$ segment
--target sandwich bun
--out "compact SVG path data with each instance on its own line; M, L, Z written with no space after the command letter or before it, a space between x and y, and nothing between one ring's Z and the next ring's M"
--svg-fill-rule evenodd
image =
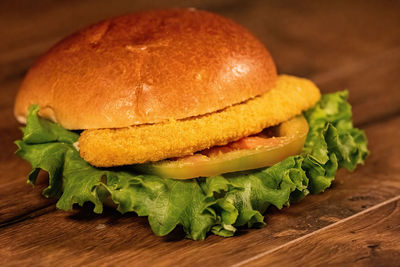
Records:
M19 122L24 122L30 104L37 104L41 107L39 115L58 123L68 129L120 128L134 125L149 124L182 119L214 112L263 94L273 88L277 77L275 65L269 53L260 41L241 26L228 19L208 12L191 9L169 9L130 14L102 21L67 37L55 45L37 61L27 74L16 97L14 113Z

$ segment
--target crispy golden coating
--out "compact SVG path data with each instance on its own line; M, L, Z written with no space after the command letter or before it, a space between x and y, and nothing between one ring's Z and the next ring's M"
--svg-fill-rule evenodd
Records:
M268 127L278 124L289 119L314 105L320 99L320 93L317 87L309 80L281 74L278 79L275 87L265 94L216 112L183 120L169 121L164 123L148 124L116 129L107 129L85 130L79 138L80 155L88 162L95 166L106 167L142 163L150 161L156 161L168 158L189 155L197 151L219 145L223 145L249 135L257 133Z

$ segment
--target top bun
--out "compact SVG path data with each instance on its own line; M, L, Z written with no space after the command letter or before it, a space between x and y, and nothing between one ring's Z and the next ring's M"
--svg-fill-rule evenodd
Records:
M19 122L24 122L29 105L37 103L40 107L40 115L58 123L68 129L115 128L187 118L216 111L264 93L273 87L277 76L274 62L262 43L244 28L230 20L208 12L191 9L170 9L131 14L102 21L72 34L55 45L34 64L27 74L17 95L14 112Z

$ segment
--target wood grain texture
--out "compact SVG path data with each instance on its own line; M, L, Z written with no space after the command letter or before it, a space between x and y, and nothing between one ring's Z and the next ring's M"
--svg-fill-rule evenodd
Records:
M400 261L398 253L400 241L398 201L396 197L400 195L400 142L396 136L400 126L400 84L397 79L400 66L400 1L332 1L322 3L318 1L237 1L233 0L205 1L114 1L99 0L69 1L13 1L5 0L0 2L0 23L7 26L0 29L0 104L0 236L0 265L95 265L103 264L146 265L225 265L251 262L255 265L290 263L309 265L320 265L333 258L332 264L384 265L391 266ZM40 192L46 185L46 175L41 175L38 186L34 188L26 184L26 175L30 169L30 165L14 155L15 146L12 142L20 137L18 126L12 115L13 100L20 81L30 64L42 53L63 36L99 19L131 11L168 6L194 6L216 12L231 18L253 31L268 47L276 61L280 72L311 77L325 93L349 88L355 123L366 129L370 144L371 156L364 165L352 173L340 171L332 188L323 194L310 196L300 202L282 210L270 209L266 217L267 227L259 230L241 230L238 236L226 239L210 235L205 241L195 242L184 239L180 229L165 237L157 237L152 234L146 219L131 214L121 215L108 208L103 215L94 215L89 206L69 212L55 211L54 200L41 197ZM383 206L376 206L389 199L393 200Z
M253 259L248 259L237 264L234 266L291 266L298 265L321 266L325 265L340 266L348 265L357 266L398 266L400 257L400 214L400 195L381 204L332 225L277 248L259 255Z
M398 81L398 75L400 68L400 47L385 51L380 54L367 59L363 59L356 63L345 65L340 68L325 72L326 73L312 75L311 79L320 87L323 92L333 92L339 90L347 89L350 93L350 101L352 105L355 116L354 121L356 125L371 123L378 120L383 119L388 116L392 116L400 113L400 84Z

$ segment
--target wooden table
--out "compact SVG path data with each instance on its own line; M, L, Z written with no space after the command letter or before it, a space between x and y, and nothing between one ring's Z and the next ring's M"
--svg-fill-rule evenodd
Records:
M0 265L115 265L242 265L338 265L342 264L400 266L400 14L400 1L243 1L176 1L119 1L94 0L76 1L4 1L0 2L0 145ZM260 230L244 230L234 238L209 237L204 241L196 242L184 239L181 231L177 230L165 237L153 236L145 218L139 218L133 214L121 215L108 208L102 216L90 213L90 207L78 208L71 212L56 211L53 199L45 199L40 193L47 183L46 174L41 175L37 186L33 188L25 183L30 165L12 154L16 148L13 142L21 136L12 112L13 102L17 88L27 69L37 57L63 36L101 18L136 10L169 6L194 6L216 12L229 17L249 28L266 44L277 62L279 72L308 77L317 83L323 92L330 92L347 88L350 92L355 124L367 132L371 154L365 164L353 173L340 171L333 186L323 194L309 196L303 201L283 210L269 209L265 219L268 225Z

